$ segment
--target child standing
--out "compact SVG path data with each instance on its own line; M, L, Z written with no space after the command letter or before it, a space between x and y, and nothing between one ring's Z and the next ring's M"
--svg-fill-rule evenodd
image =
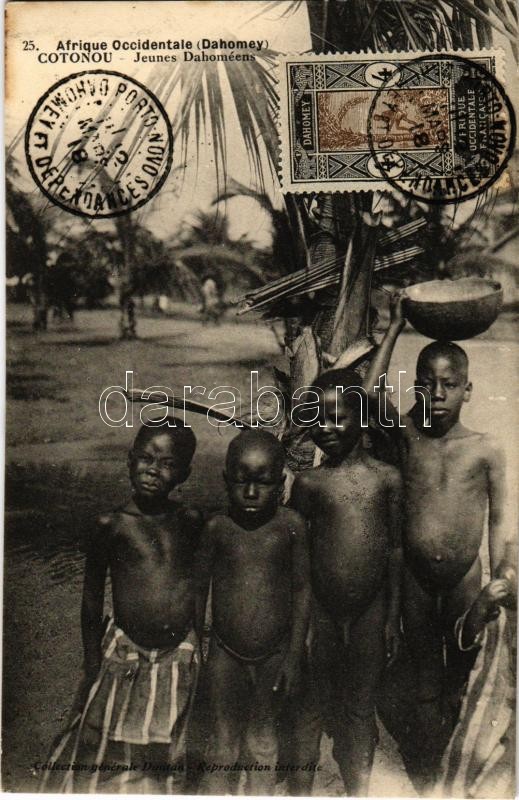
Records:
M375 718L375 696L384 668L396 655L399 635L401 560L401 484L398 469L370 457L362 448L361 410L358 394L348 390L361 388L362 381L356 371L341 369L328 371L318 378L313 388L319 397L319 417L311 430L312 438L327 457L323 465L300 474L294 484L291 502L309 521L312 587L317 602L313 617L312 666L321 690L321 705L325 712L324 724L333 740L333 752L349 795L367 796L377 733ZM319 735L313 758L318 759Z
M51 758L52 762L76 764L78 768L65 771L61 790L80 792L169 792L182 790L185 777L186 731L198 673L198 647L194 626L193 558L200 527L198 515L169 500L170 491L187 479L196 444L192 430L171 417L162 423L147 422L140 430L127 459L133 494L127 505L99 518L97 532L87 555L82 606L82 628L86 676L79 694L81 710ZM105 581L109 570L113 597L113 615L106 628L103 623Z
M460 421L461 406L470 400L472 386L468 377L468 357L461 347L451 342L432 342L419 353L416 371L417 403L402 420L390 403L386 404L387 419L393 426L386 428L399 444L405 486L404 575L403 614L405 634L415 664L417 677L417 697L415 741L419 746L416 766L427 784L433 780L449 733L456 720L461 696L478 650L460 650L453 634L455 622L474 601L481 588L482 574L479 553L488 508L490 570L493 578L499 578L510 565L509 534L505 528L504 506L505 484L503 453L490 436L469 430ZM404 325L401 296L394 304L391 324L366 376L366 385L373 396L375 386L386 372L395 342Z
M197 630L201 633L204 621L208 583L212 578L212 633L207 664L207 680L213 724L207 755L207 770L201 789L209 794L225 794L235 790L242 764L246 773L246 793L251 794L272 794L275 786L278 751L278 726L284 698L295 691L298 684L309 615L309 570L305 523L296 511L279 506L283 487L284 452L281 443L271 434L262 430L241 432L230 444L226 460L225 477L229 499L229 513L214 516L207 524L202 539L196 567L199 584L197 599Z

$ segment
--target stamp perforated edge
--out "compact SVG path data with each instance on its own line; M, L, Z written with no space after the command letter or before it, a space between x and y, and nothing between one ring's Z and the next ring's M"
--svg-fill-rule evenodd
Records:
M277 119L279 146L278 176L280 180L282 193L307 194L345 192L361 193L375 191L398 193L398 191L389 181L384 179L361 183L353 181L337 181L293 183L290 172L290 126L287 72L286 65L292 63L308 64L335 61L354 61L360 58L369 61L415 60L422 57L449 56L471 59L489 57L494 57L496 67L495 78L506 88L505 72L506 52L500 47L473 50L459 49L437 50L375 52L370 50L342 53L331 53L279 54L276 66L279 104Z

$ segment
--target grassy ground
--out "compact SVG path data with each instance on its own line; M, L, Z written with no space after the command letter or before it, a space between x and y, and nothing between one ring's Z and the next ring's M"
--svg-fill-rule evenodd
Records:
M126 455L135 431L131 428L110 428L101 421L98 411L99 394L108 386L123 384L126 370L133 370L136 388L161 384L178 391L185 385L230 385L239 388L247 405L250 370L259 369L261 383L271 383L271 364L284 365L273 334L263 323L226 321L218 327L203 327L194 312L182 307L173 317L143 318L139 323L139 341L117 342L116 311L79 312L74 326L64 324L36 337L31 331L29 310L18 305L8 309L7 371L7 518L5 544L4 620L3 789L35 791L38 776L33 764L45 759L51 741L62 726L72 699L81 659L79 612L84 544L96 515L123 500L127 493ZM474 401L467 407L466 424L500 433L512 451L517 419L517 389L509 384L516 367L519 347L511 343L509 322L503 321L492 334L467 344L475 383ZM191 477L181 491L186 501L209 511L223 504L222 462L234 429L214 429L201 416L188 418L199 440ZM390 737L383 730L370 789L374 795L410 796L414 794ZM405 334L398 343L392 373L396 387L399 370L407 370L402 389L411 386L416 355L424 340L413 334ZM323 745L323 769L318 775L316 792L331 795L343 793L326 740Z

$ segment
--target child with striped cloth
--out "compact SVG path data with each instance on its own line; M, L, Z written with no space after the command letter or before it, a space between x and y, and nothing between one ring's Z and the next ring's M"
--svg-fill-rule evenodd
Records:
M87 556L82 605L82 631L84 648L85 672L69 727L49 759L52 768L46 771L40 791L76 792L175 793L184 790L187 727L195 691L199 660L197 639L194 630L193 558L200 528L198 514L168 499L171 491L188 477L196 443L192 429L171 418L158 422L148 421L139 431L128 459L133 495L126 505L98 519L97 531ZM103 624L105 581L110 572L113 598L113 618Z

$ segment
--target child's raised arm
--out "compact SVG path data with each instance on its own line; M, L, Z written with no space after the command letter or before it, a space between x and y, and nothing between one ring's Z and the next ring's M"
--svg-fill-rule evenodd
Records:
M93 682L97 676L101 663L101 644L103 629L104 590L108 565L107 542L110 531L111 520L109 516L103 516L98 519L97 531L87 554L84 579L81 614L81 623L86 677L88 682Z
M403 292L397 292L392 295L390 308L391 312L390 324L381 343L374 354L366 374L363 387L367 393L370 403L373 407L380 402L379 398L384 390L375 391L375 386L380 386L381 377L386 375L397 338L405 325L405 320L402 308L404 296ZM394 426L388 430L398 432L400 431L398 414L390 402L386 402L386 415L388 420L393 420Z

